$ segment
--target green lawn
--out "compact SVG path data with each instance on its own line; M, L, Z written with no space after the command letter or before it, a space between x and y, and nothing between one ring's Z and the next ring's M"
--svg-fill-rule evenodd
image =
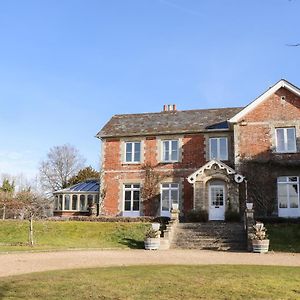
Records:
M37 250L83 248L143 248L143 243L144 233L150 225L145 223L113 223L64 221L43 221L34 222L36 244L33 248L26 245L28 234L28 229L29 221L24 221L7 220L5 221L0 221L0 251L25 250Z
M299 224L280 223L282 224L266 224L267 232L268 235L270 240L270 250L278 251L293 252L300 252L300 224Z
M102 268L60 271L56 271L9 277L0 279L0 299L88 299L212 299L300 299L300 268L292 267L248 266L217 266L146 266Z

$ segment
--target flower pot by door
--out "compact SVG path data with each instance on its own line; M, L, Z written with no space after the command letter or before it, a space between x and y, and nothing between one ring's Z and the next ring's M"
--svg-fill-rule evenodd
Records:
M269 240L267 239L265 240L252 240L252 242L253 252L258 253L267 253L269 248Z

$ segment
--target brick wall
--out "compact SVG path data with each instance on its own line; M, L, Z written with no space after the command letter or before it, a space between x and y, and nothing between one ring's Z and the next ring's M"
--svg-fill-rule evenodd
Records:
M236 168L248 178L248 196L255 204L257 196L255 191L260 190L262 200L259 200L261 204L257 203L255 208L258 215L272 214L276 215L278 213L277 206L277 177L282 176L300 176L299 162L300 158L300 98L284 88L280 88L277 92L272 95L247 114L238 124L234 125L235 147L235 158ZM279 127L295 127L296 131L297 153L276 153L276 146L275 129ZM244 198L244 191L240 196ZM253 161L250 164L244 161Z
M124 153L124 142L132 139L107 139L103 141L103 168L105 172L103 178L106 191L106 195L104 203L103 212L108 215L118 215L122 210L122 185L125 183L138 183L142 184L144 179L144 172L141 167L145 163L149 163L153 166L155 166L155 170L164 174L168 174L169 178L165 181L171 181L180 183L182 199L182 208L185 212L193 208L193 192L192 185L188 183L186 179L189 175L206 163L205 144L205 139L203 134L188 134L186 135L181 135L165 137L144 137L134 140L142 140L142 156L143 160L141 164L127 164L122 162L122 150ZM167 138L179 138L182 150L180 162L176 163L160 163L160 140Z
M272 95L247 114L234 128L235 134L235 150L236 162L244 158L258 158L279 160L286 159L300 159L299 153L300 149L299 139L300 135L300 98L284 88L280 88L277 92ZM296 128L297 144L298 153L292 154L278 154L275 150L275 127L289 127L292 126Z

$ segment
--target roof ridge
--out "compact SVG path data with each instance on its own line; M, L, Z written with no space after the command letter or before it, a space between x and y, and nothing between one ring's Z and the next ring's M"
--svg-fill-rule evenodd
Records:
M145 115L150 115L165 114L170 113L187 112L205 111L219 110L236 109L242 109L245 107L243 106L238 106L234 107L221 107L201 109L180 110L179 110L155 112L134 113L122 114L116 114L111 117L126 116Z

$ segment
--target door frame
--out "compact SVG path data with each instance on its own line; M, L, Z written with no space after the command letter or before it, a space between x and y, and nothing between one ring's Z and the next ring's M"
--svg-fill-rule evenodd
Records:
M209 215L209 220L217 220L224 221L225 219L226 201L225 202L226 197L226 193L225 182L224 184L216 183L211 183L213 184L209 184L208 189L209 187L209 197L208 201ZM212 200L212 188L214 187L221 187L223 190L223 205L222 214L220 218L218 218L212 217L212 204L211 206Z

